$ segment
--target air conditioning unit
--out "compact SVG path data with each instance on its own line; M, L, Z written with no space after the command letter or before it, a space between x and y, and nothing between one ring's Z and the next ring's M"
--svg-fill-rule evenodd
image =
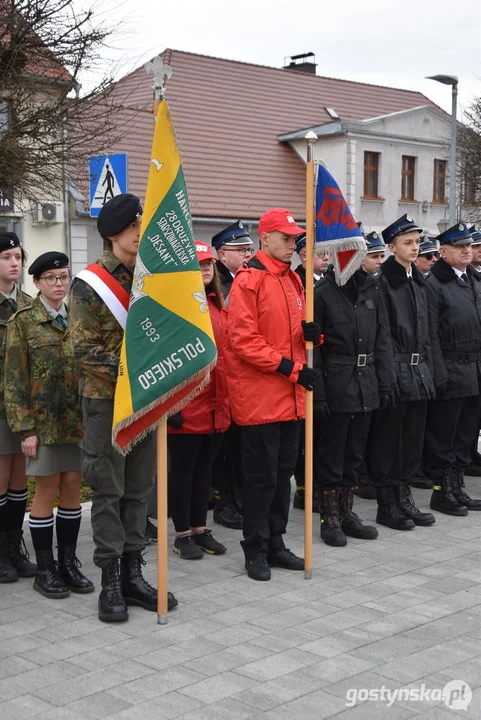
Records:
M65 219L64 208L64 203L57 201L39 201L37 204L34 215L34 223L39 224L63 223Z

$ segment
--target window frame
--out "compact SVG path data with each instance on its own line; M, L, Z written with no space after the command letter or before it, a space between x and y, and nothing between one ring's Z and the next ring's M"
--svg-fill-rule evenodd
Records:
M471 180L466 174L463 179L463 206L477 206L476 197L476 183Z
M401 185L401 202L415 202L415 188L416 166L416 156L402 155L402 162ZM408 178L412 178L411 182L412 184L412 196L408 196L406 193L408 182ZM405 160L413 160L413 166L412 170L405 169Z
M438 204L446 204L446 181L447 161L440 159L434 159L433 168L433 198L432 202ZM442 197L437 197L437 184L440 179L442 182ZM442 172L439 172L439 164L442 168Z
M379 180L380 152L372 151L364 151L364 175L363 198L376 200L380 199L379 192ZM369 191L369 178L371 173L374 173L375 187L375 194L371 194ZM375 164L368 164L367 161L368 155L375 159Z

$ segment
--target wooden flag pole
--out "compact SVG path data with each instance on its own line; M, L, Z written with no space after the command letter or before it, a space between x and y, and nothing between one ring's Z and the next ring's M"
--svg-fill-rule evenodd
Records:
M313 154L313 148L318 136L310 130L305 137L307 148L306 179L306 322L312 322L314 317L314 290L313 286L314 264L315 205L315 176ZM305 477L304 544L305 579L312 579L312 510L313 488L313 392L306 392L305 443ZM307 360L308 367L313 367L313 342L306 342Z
M157 532L158 539L157 546L157 586L158 590L157 617L158 624L165 625L168 621L168 522L167 518L168 490L167 433L167 427L166 416L160 422L157 428ZM163 59L158 55L154 60L145 65L146 73L154 75L153 94L153 109L154 123L156 120L159 106L163 99L165 90L165 81L171 77L172 71L169 65L164 64Z
M157 545L157 573L158 605L157 609L158 617L158 624L167 624L168 602L168 531L167 508L168 499L167 480L168 475L167 464L167 425L165 417L157 427L157 534L158 538Z

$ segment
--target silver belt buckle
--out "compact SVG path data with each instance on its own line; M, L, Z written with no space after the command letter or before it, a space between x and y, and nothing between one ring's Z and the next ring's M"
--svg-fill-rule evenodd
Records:
M411 356L411 365L419 365L420 355L419 353L413 353Z
M358 354L357 365L359 367L365 367L367 364L367 355L365 354L360 354L359 356Z

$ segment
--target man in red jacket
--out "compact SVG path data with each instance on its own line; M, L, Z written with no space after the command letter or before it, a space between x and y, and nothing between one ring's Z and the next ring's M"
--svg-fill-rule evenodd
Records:
M242 429L243 509L243 548L249 577L258 580L270 580L270 566L296 570L304 570L304 561L285 547L283 539L288 519L291 485L298 450L300 423L305 414L305 390L313 391L317 373L306 365L305 340L319 344L320 332L318 324L305 322L305 304L302 284L297 274L290 269L290 261L296 248L295 239L302 231L288 210L274 207L261 217L258 228L261 249L237 273L230 293L226 318L227 337L226 360L227 383L233 419Z

